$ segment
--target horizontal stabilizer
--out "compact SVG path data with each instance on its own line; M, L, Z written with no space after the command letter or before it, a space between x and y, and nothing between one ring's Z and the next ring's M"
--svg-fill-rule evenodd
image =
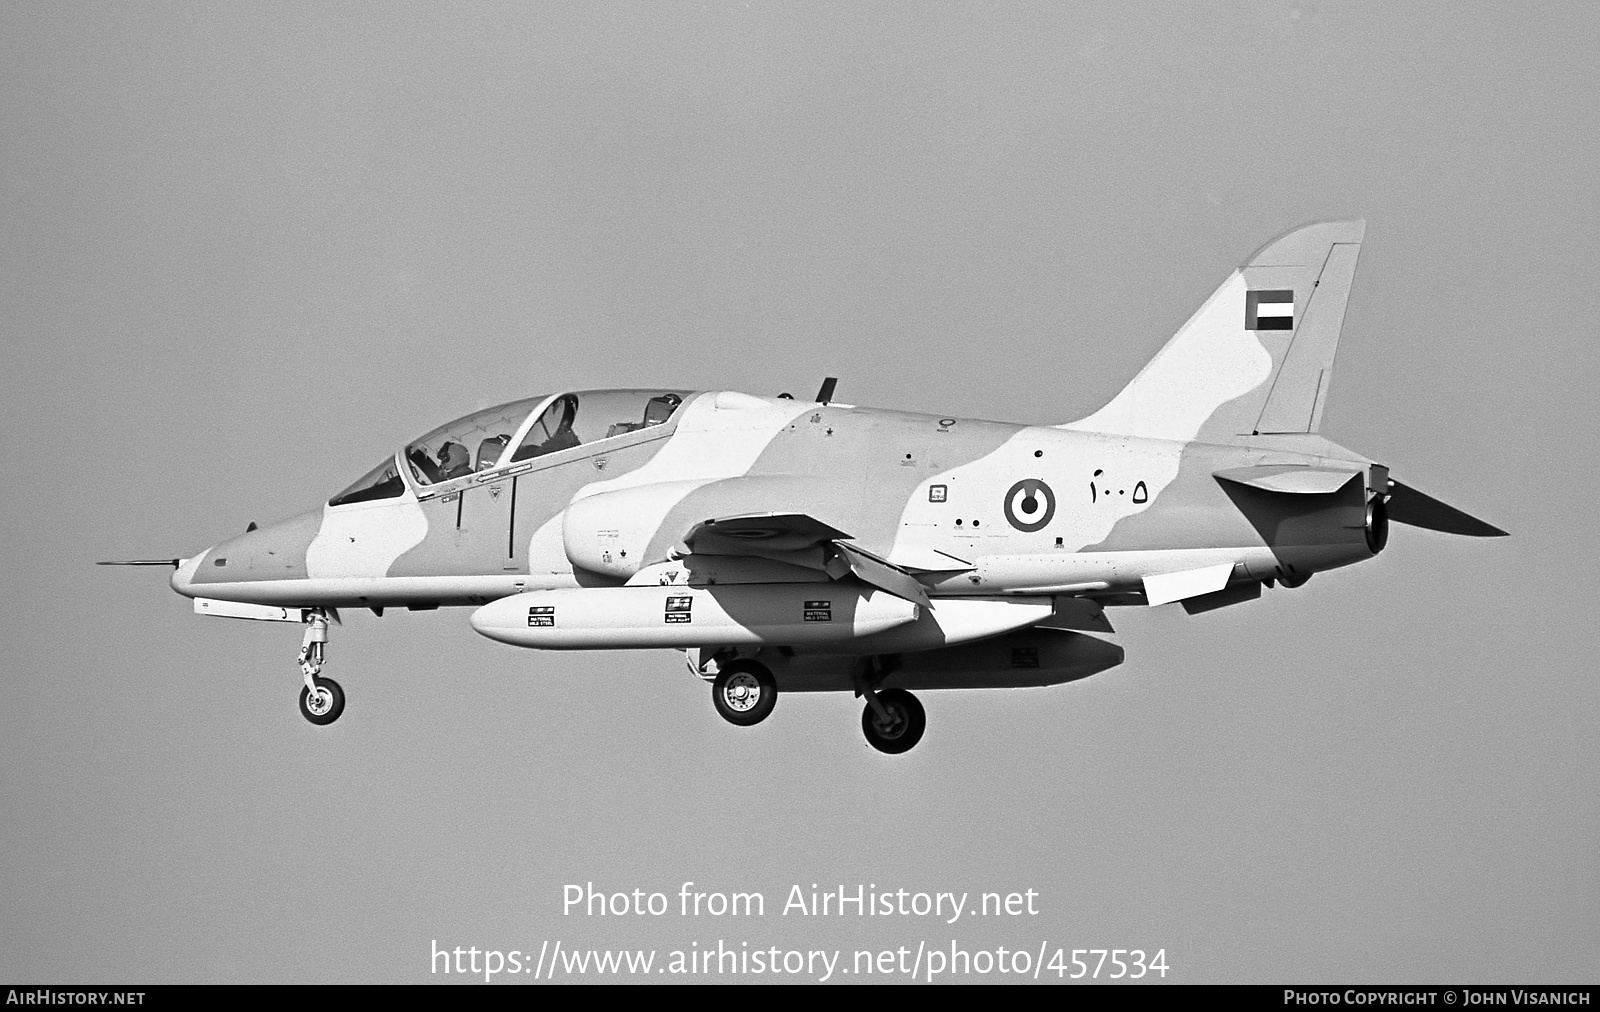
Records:
M1229 469L1214 472L1214 477L1265 491L1295 494L1329 494L1337 491L1363 471L1353 469L1320 468L1298 465L1264 465Z
M1389 496L1387 507L1389 519L1395 522L1451 534L1476 537L1497 537L1508 536L1508 532L1502 530L1397 481L1390 479L1389 484Z
M1193 570L1144 577L1143 582L1148 604L1155 606L1215 592L1221 590L1226 586L1235 565L1230 562Z

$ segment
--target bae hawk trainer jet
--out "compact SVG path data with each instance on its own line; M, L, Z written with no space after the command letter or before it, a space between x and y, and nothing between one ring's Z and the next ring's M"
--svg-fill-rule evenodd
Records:
M1082 420L1043 427L836 404L830 378L813 402L735 392L650 389L555 392L479 411L420 436L314 510L237 536L183 560L143 560L176 567L170 584L203 614L303 624L301 714L313 724L332 724L345 708L342 687L321 675L329 626L340 608L427 610L471 605L471 627L502 644L551 650L673 648L684 651L690 673L709 681L716 712L737 726L765 720L782 692L849 691L865 698L861 728L875 749L901 754L921 739L926 716L910 689L1045 686L1079 679L1121 663L1123 649L1089 633L1112 633L1105 607L1180 604L1192 614L1258 598L1264 587L1301 587L1314 573L1370 559L1384 548L1391 521L1457 534L1494 537L1506 533L1389 478L1387 468L1318 435L1365 222L1339 221L1307 225L1271 241L1231 275L1133 380L1102 409Z

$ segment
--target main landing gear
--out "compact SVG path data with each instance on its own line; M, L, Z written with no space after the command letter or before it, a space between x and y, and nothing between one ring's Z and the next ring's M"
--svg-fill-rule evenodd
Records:
M878 687L900 666L896 655L856 659L852 677L856 694L866 699L860 723L867 742L882 753L894 755L907 752L920 742L926 728L926 714L920 701L906 689ZM690 672L701 678L711 678L712 702L719 716L736 726L754 726L771 715L780 693L770 667L751 657L740 657L729 651L707 656L695 649L686 658Z
M712 684L713 703L718 713L727 721L738 726L752 726L766 719L774 708L778 692L775 681L769 669L754 660L740 659L722 666Z
M869 657L854 673L855 694L866 699L861 721L864 735L871 746L886 754L902 754L913 748L920 740L926 728L926 715L920 701L908 691L897 688L881 689L882 683L902 665L898 654Z
M915 696L906 690L893 688L866 692L867 703L862 712L862 730L869 744L885 754L900 754L908 751L919 742L926 728L926 718L923 706Z
M325 608L312 608L307 611L307 628L298 660L305 683L299 695L300 712L310 723L321 726L333 723L343 712L346 701L341 686L332 679L318 677L324 662L325 648L328 637L328 614Z

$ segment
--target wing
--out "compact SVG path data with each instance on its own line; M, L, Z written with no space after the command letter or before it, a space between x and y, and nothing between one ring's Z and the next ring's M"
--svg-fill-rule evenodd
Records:
M838 579L850 572L863 581L920 606L930 604L925 587L908 571L852 543L850 535L807 514L770 512L746 514L705 520L695 525L682 540L689 554L725 556L752 556L821 570Z

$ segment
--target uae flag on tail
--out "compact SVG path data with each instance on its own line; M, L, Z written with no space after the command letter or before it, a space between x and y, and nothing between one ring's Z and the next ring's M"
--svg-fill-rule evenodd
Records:
M1247 292L1245 308L1245 330L1292 330L1294 326L1294 294L1292 290L1259 290Z

